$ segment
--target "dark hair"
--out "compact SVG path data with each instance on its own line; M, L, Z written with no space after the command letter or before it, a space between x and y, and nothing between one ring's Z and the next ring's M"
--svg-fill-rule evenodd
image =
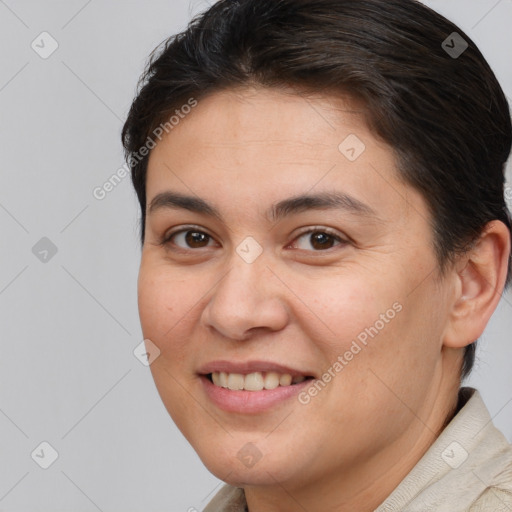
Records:
M492 70L472 40L450 21L415 0L220 0L205 12L193 19L186 30L170 38L152 52L122 132L122 139L141 209L141 243L145 237L146 177L148 156L141 157L140 151L175 111L193 98L197 101L214 92L249 85L260 85L273 88L294 88L303 92L323 92L333 95L347 95L363 102L367 124L372 131L394 149L400 178L421 193L429 206L437 258L442 272L458 253L467 251L489 221L499 219L511 229L511 219L504 197L504 168L511 149L512 128L507 100ZM475 343L465 349L462 378L469 373L474 363ZM509 262L508 284L512 281Z

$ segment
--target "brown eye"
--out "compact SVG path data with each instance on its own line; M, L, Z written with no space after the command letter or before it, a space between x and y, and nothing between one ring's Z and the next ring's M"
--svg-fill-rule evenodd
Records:
M333 246L334 240L332 236L325 233L318 232L310 235L310 239L312 247L316 249L322 249L329 248Z
M187 231L186 233L185 240L189 247L202 247L208 244L210 237L206 234L201 232L195 231Z
M347 242L340 237L325 230L316 229L301 234L296 240L295 244L299 249L308 250L320 251L329 249L337 245L342 245Z
M164 245L171 244L171 243L182 249L194 249L207 247L213 240L211 236L204 232L197 230L188 229L175 232L168 236L164 241Z

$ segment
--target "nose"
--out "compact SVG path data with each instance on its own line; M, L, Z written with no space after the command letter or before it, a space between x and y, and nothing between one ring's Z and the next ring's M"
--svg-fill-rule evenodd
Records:
M205 326L216 331L228 339L241 341L251 339L256 332L269 331L277 331L283 329L288 321L289 313L286 307L285 296L286 289L282 283L268 266L262 254L254 263L247 263L235 253L231 259L231 264L226 274L220 279L202 313L202 321Z

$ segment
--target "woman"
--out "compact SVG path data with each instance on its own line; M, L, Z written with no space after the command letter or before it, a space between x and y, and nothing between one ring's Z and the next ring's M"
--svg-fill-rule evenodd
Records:
M446 19L413 0L220 0L153 55L123 129L123 140L141 207L142 255L138 285L140 317L155 383L170 415L211 472L227 483L205 511L447 511L512 510L512 448L493 424L477 390L460 386L473 365L475 344L496 307L510 275L511 220L503 196L504 166L510 152L512 131L507 101L490 67L469 37Z

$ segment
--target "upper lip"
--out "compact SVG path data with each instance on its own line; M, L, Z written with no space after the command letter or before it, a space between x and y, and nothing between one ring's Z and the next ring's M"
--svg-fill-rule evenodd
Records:
M289 374L293 376L303 376L307 377L313 375L309 372L306 372L288 367L274 362L256 360L235 362L226 360L218 360L207 363L199 368L198 373L205 375L215 372L221 372L243 374L243 375L255 372L275 372L281 374Z

